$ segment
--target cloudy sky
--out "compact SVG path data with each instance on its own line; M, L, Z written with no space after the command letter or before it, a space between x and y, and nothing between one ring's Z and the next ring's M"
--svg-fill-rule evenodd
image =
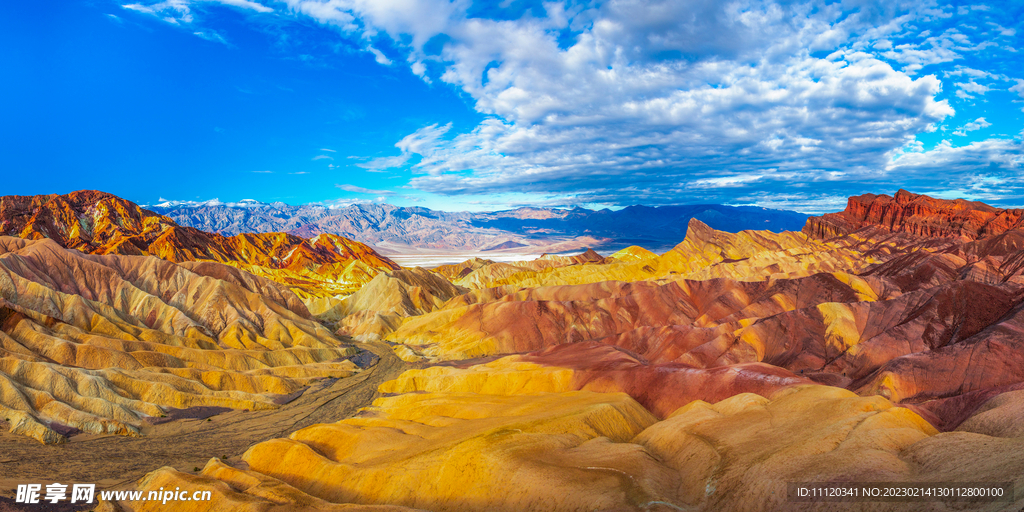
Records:
M948 198L962 197L1004 206L1024 206L1024 2L825 1L718 1L712 0L568 2L436 0L45 0L10 3L0 19L0 94L0 164L4 169L0 194L38 194L89 188L109 191L147 205L163 199L236 201L245 198L293 203L379 201L449 210L504 208L523 204L609 206L703 203L750 204L812 212L841 210L848 195L906 190Z

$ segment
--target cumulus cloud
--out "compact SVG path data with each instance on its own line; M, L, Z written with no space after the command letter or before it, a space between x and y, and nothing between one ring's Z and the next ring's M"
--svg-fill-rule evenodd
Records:
M404 62L417 77L460 89L485 119L473 129L456 133L445 118L416 130L395 143L400 155L372 158L356 165L373 172L407 165L414 171L410 186L438 194L492 194L499 190L532 195L540 200L561 197L593 204L662 204L743 198L779 207L778 193L790 207L809 209L830 205L857 187L873 190L898 183L897 171L927 168L923 159L961 158L1007 169L1020 142L999 140L969 149L940 147L926 152L914 136L936 130L956 114L952 105L1003 87L1007 77L978 68L978 54L1014 50L1006 28L985 24L993 12L971 7L962 12L936 1L866 0L840 2L751 0L611 0L596 5L548 1L524 16L479 16L467 0L283 0L284 10L339 29L386 66ZM164 9L181 18L191 2L166 0ZM990 126L983 116L956 129L959 135ZM378 191L338 185L345 191L374 194ZM1010 89L1024 96L1024 80Z
M598 202L608 190L616 190L624 203L679 200L691 197L694 188L704 188L725 173L730 176L728 183L784 182L799 176L813 180L820 169L850 168L866 173L883 165L885 152L954 112L947 103L933 99L941 84L933 77L910 78L878 60L857 54L822 61L807 57L773 68L730 68L717 84L668 89L657 95L645 88L623 102L609 101L597 109L558 113L550 123L544 120L551 114L518 116L510 109L508 118L526 117L531 123L490 118L471 133L440 139L435 126L409 136L403 150L423 156L414 168L428 175L412 179L412 186L437 193L485 193L489 190L508 188L529 192L568 192L585 183L596 190L589 201ZM706 76L718 70L719 62L694 71ZM635 185L629 189L617 187L624 179ZM894 102L903 106L902 112L890 109ZM524 101L524 110L537 107ZM558 94L554 86L547 95ZM474 170L470 176L459 171Z
M978 130L992 126L984 117L982 117L975 120L964 125L953 132L954 135L965 136L969 132Z
M990 88L984 85L976 83L972 81L965 83L956 83L955 85L963 91L970 93L981 94L988 92Z
M388 196L394 194L394 192L386 190L378 190L365 188L353 185L345 184L335 184L336 188L349 192L364 194L381 195Z
M1009 88L1009 91L1015 92L1022 98L1024 98L1024 80L1020 79L1015 79L1016 85Z
M1010 201L1015 204L1024 199L1024 143L1020 137L1013 139L989 139L978 141L962 146L955 146L948 140L943 141L930 151L912 152L900 155L889 164L888 170L900 176L903 183L921 192L937 194L944 191L950 195L988 201Z
M889 62L919 66L954 60L957 49L972 42L954 29L930 36L911 46L879 44L879 55L864 51L864 41L899 35L910 18L949 14L940 12L900 14L884 5L845 11L838 5L749 1L729 4L709 1L646 2L615 0L592 9L545 3L546 16L511 20L468 17L463 3L450 2L421 19L413 13L342 1L323 2L289 0L289 7L329 24L345 18L346 29L405 42L413 72L426 76L425 60L441 63L443 72L435 78L466 91L487 119L470 132L450 135L451 124L430 124L395 143L403 154L360 164L367 169L407 164L417 154L411 186L439 194L481 194L501 190L543 194L573 193L591 202L612 198L615 203L683 201L697 189L754 186L796 179L833 180L823 169L863 174L883 172L887 154L955 113L948 103L936 98L943 85L934 75L912 76ZM442 32L449 39L437 56L427 55L422 44Z
M1008 169L1019 168L1024 162L1020 159L1024 153L1024 148L1020 139L1003 140L997 139L986 140L973 142L965 146L955 146L948 140L943 141L930 151L910 152L898 156L888 165L888 169L904 172L923 172L927 174L944 169L952 171L957 168L972 169L981 169L993 164Z
M415 74L428 83L433 83L427 74L427 69L425 64L421 61L413 62L410 68L413 74Z

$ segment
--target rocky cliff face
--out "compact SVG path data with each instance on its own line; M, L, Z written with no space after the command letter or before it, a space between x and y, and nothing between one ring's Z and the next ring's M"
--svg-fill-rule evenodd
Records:
M0 234L28 239L50 238L62 246L88 253L141 254L162 235L170 235L179 226L170 219L145 210L130 202L107 193L95 191L80 191L62 195L20 196L0 196ZM190 245L208 244L201 232L190 228L184 230L180 236L186 240L200 238Z
M1012 229L1024 227L1022 220L1024 209L999 209L982 203L963 200L944 200L900 190L894 196L867 194L849 198L847 208L842 212L809 218L802 231L808 235L821 240L848 234L866 227L880 227L890 231L902 232L925 237L945 237L966 240L972 240L1001 234Z

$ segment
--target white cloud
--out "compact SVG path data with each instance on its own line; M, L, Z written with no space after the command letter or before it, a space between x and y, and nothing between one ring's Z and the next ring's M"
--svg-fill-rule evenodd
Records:
M954 131L952 135L966 136L968 132L979 130L990 126L992 125L984 117L982 117L968 123Z
M953 69L944 73L947 77L958 76L966 76L974 78L981 78L996 77L991 73L981 70L980 70L965 66L957 66Z
M331 156L327 155L318 155L312 158L313 161L328 159L326 160L333 160L335 159Z
M426 73L426 67L424 63L420 61L417 61L412 63L410 68L413 73L418 76L429 82L430 80Z
M248 0L202 0L214 3L218 3L255 11L261 13L267 13L274 12L274 9L256 2Z
M325 148L320 148L319 151L335 153L336 151L336 150Z
M357 199L339 199L325 202L325 205L333 209L339 209L354 205L368 204L372 204L374 201L367 199L359 198Z
M391 65L392 61L387 57L379 50L372 46L368 46L366 50L370 52L374 55L376 63L383 65Z
M940 169L947 169L952 170L952 166L976 166L995 162L1003 164L1008 168L1016 168L1022 165L1020 158L1024 151L1021 140L989 139L981 141L976 141L964 146L954 146L949 140L944 140L931 150L920 152L907 153L896 158L889 166L889 170L909 170L913 169L929 171Z
M590 175L609 182L643 171L645 181L676 181L678 176L692 175L691 183L722 170L738 172L770 166L789 168L881 167L886 153L954 112L947 103L934 99L942 85L933 75L913 78L871 55L843 46L867 31L880 40L901 30L906 17L860 11L841 12L840 7L764 2L660 2L612 1L597 9L574 10L546 3L548 17L499 20L466 17L463 2L445 3L423 19L416 15L427 2L417 2L407 11L395 8L393 3L288 1L289 7L330 24L341 18L365 36L387 34L395 41L407 41L414 73L426 76L425 58L444 65L439 79L464 89L475 101L476 109L491 117L471 132L443 140L451 125L430 124L396 143L402 154L357 165L374 169L405 164L413 154L423 157L413 168L425 174L412 180L413 186L440 193L480 192L497 187L516 187L537 191L574 186ZM899 49L895 56L911 64L954 60L955 46L966 39L954 31L935 36L920 47ZM438 58L424 55L421 44L443 31L449 39ZM570 46L561 45L555 36L559 29L579 32ZM828 60L811 56L807 48L840 50Z
M435 192L481 193L493 187L516 187L538 192L577 185L588 178L600 188L601 180L620 180L640 172L639 181L672 183L667 187L651 187L668 195L683 190L707 176L720 176L723 171L759 171L767 163L785 170L880 166L885 150L905 143L908 136L953 113L949 106L932 98L941 86L933 76L912 79L879 61L862 56L825 63L809 58L799 59L777 69L731 68L717 80L720 85L668 90L659 97L647 90L622 102L610 101L589 113L583 108L554 117L521 115L510 109L508 117L538 121L529 124L489 119L472 132L447 140L414 134L406 138L416 140L418 145L404 144L406 150L423 156L415 167L429 175L413 179L412 186ZM896 113L887 107L895 102L913 110ZM709 76L720 64L716 63L698 71ZM470 177L448 171L476 170ZM648 193L646 189L637 189L637 197ZM432 134L436 126L422 130ZM546 95L557 94L553 87Z
M984 85L971 81L972 82L958 83L954 84L961 89L970 93L983 94L992 89Z
M1009 92L1015 92L1022 98L1024 98L1024 80L1020 79L1015 79L1016 85L1009 88Z
M198 5L209 4L216 4L230 6L260 13L272 13L274 9L250 0L164 0L159 2L145 4L141 3L123 4L123 8L155 16L169 23L177 25L194 23L193 8ZM193 32L194 34L205 39L220 42L224 42L222 37L207 29Z
M165 1L148 5L138 4L139 3L122 5L123 8L159 17L165 21L173 24L190 23L194 21L188 0L165 0Z
M847 195L805 193L801 194L781 192L768 193L760 192L750 195L737 197L731 204L736 205L755 205L768 208L779 209L794 209L801 212L811 214L819 214L843 210L849 200Z
M401 155L372 158L365 162L354 164L371 172L382 172L386 169L399 167L406 164L414 154L425 155L433 153L440 144L441 138L451 129L452 123L441 126L435 124L424 127L405 137L394 145L402 151ZM360 159L360 157L349 156L350 159Z
M955 8L929 1L776 2L771 0L609 0L596 6L549 2L520 19L493 19L469 14L470 0L282 0L290 13L336 27L386 66L404 62L415 76L459 88L485 120L468 132L454 133L447 119L425 126L396 142L400 155L374 158L355 164L372 172L412 164L412 187L440 194L480 194L503 190L548 197L572 194L582 203L684 202L696 193L705 199L716 190L744 191L744 196L772 202L765 194L784 188L796 196L798 187L838 183L894 183L892 173L927 155L973 157L971 151L924 150L915 135L935 130L955 112L941 95L940 65L969 62L942 74L949 92L966 99L998 87L1006 77L983 70L969 56L997 49L979 30L996 31L973 17L990 15L973 8L964 12L972 21L949 28ZM164 11L181 19L191 2L166 0ZM843 194L827 192L809 198L805 206L828 204ZM983 117L956 130L958 135L989 126ZM992 143L987 146L993 153L1016 147ZM1024 97L1024 80L1010 89Z
M405 164L409 159L411 155L407 154L395 156L375 158L363 163L357 163L356 166L369 170L371 172L380 172L386 169L399 167Z
M203 31L196 31L192 33L199 37L208 41L220 43L225 44L229 43L219 34L213 31L209 30Z
M370 38L381 32L394 35L405 34L411 36L410 44L416 48L421 48L434 35L447 32L451 21L463 15L471 3L467 0L418 1L414 0L283 0L291 11L309 16L322 23L337 26L347 31L360 31L363 37Z
M353 185L345 184L336 184L335 186L340 189L349 192L364 194L383 195L393 195L394 192L386 190L378 190L365 188Z
M943 141L931 150L904 154L894 159L889 166L889 170L900 175L907 188L926 193L938 193L946 189L950 194L990 201L1003 200L1015 198L1019 201L1024 198L1024 141L1017 139L989 139L978 141L962 146L955 146L948 140ZM947 178L938 181L937 176Z
M435 124L419 129L413 133L405 137L394 145L405 153L414 153L421 154L437 145L439 140L451 129L453 124L449 123L443 126Z

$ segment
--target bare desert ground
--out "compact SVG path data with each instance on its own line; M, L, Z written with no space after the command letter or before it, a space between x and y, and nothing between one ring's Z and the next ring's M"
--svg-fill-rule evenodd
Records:
M384 343L356 344L380 357L376 365L350 378L325 380L276 410L260 411L228 410L219 414L215 407L186 411L183 418L143 428L142 437L82 434L71 437L67 444L45 445L27 437L9 433L6 424L0 428L0 488L5 490L0 497L0 510L21 510L12 503L14 496L10 495L19 483L96 483L98 490L128 488L145 474L159 467L169 466L184 472L193 472L195 468L201 468L212 458L226 457L227 462L240 462L238 456L253 444L283 436L309 425L335 422L351 416L377 398L379 385L400 375L410 365L400 360ZM66 508L71 504L63 503L61 510L87 510L91 508ZM32 511L45 512L45 505L34 505Z

